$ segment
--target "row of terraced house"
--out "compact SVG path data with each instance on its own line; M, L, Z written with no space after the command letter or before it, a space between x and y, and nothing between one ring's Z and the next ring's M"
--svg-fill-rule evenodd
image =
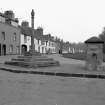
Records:
M30 50L31 46L31 41L32 29L33 28L29 27L29 23L25 21L22 22L20 26L19 23L19 22L17 18L15 18L15 13L14 15L13 11L5 11L4 13L0 13L0 57L1 55L16 54L23 54L28 51ZM53 38L50 34L44 35L43 33L43 29L40 27L36 29L34 29L34 39L35 49L37 52L44 53L57 53L58 51L57 44L54 40L54 36Z
M2 55L19 54L24 54L24 53L29 51L31 48L31 35L33 34L32 31L32 27L29 26L29 22L25 21L22 22L20 26L19 23L19 22L18 18L15 18L15 13L14 15L13 11L5 11L4 13L0 13L0 56ZM59 45L61 44L57 42L54 37L50 34L48 34L44 35L43 30L43 28L39 27L36 29L34 29L34 39L35 51L41 53L46 54L47 52L47 54L51 53L49 54L55 53L59 53L60 50L64 51L62 52L70 53L74 53L79 51L80 49L79 50L73 46L68 44L64 44L67 45L63 47ZM62 47L62 49L60 48Z
M49 34L45 35L43 35L43 29L40 27L36 28L38 29L34 29L34 40L35 50L36 52L45 53L56 53L57 51L56 46L57 46L55 42L53 37ZM32 30L30 26L29 28L28 22L22 22L21 33L21 45L22 49L21 52L23 53L26 51L24 50L29 51L31 48L31 40Z

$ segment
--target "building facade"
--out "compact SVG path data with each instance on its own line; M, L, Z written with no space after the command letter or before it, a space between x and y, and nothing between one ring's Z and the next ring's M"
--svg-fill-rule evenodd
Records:
M56 42L55 42L53 37L49 34L48 35L44 35L45 39L46 51L46 53L49 53L54 54L52 53L57 53L56 49L57 45Z
M20 54L20 30L18 26L18 20L14 17L14 13L11 11L5 11L5 13L0 13L0 57L1 55L14 54Z
M51 35L49 38L49 34L47 35L43 35L43 29L39 27L36 29L34 29L34 39L35 51L41 53L45 54L48 53L56 53L56 42L55 44L54 40L52 40ZM21 29L21 53L24 54L25 52L30 50L31 44L31 40L32 30L29 26L27 22L22 22Z

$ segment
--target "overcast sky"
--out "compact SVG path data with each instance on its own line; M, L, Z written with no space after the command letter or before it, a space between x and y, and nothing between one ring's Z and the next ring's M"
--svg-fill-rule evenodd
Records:
M105 25L105 0L15 0L2 0L0 3L0 12L3 12L7 10L13 10L16 18L19 18L19 21L25 20L31 22L31 18L30 20L31 15L30 14L32 9L34 9L35 13L35 28L39 27L37 26L42 26L44 29L44 33L50 33L54 36L57 36L61 38L65 41L74 42L83 42L88 38L92 37L93 36L97 36L102 32L103 28Z

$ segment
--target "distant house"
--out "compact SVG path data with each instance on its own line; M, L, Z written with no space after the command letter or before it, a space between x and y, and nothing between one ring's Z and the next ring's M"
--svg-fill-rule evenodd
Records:
M43 35L43 29L39 27L36 29L34 29L34 37L35 51L42 53L56 53L56 44L51 36L52 35L47 34L49 35ZM21 53L24 53L25 51L29 51L31 46L31 40L32 30L29 26L27 22L23 22L21 26Z
M20 29L18 24L18 20L19 19L15 18L13 11L5 11L4 13L0 13L0 57L1 55L14 54L20 54Z
M21 54L23 54L28 51L30 50L31 42L31 37L32 31L28 24L29 23L25 21L23 22L22 23L20 27L21 31L20 43L21 45Z
M45 35L43 35L43 37L45 44L45 51L46 53L50 53L51 54L56 53L56 46L57 46L53 37L49 34Z

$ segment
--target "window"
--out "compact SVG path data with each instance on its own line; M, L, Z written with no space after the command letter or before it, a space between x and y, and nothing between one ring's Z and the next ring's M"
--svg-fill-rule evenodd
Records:
M44 45L46 43L43 41L41 41L41 45Z
M13 51L13 45L10 45L9 50L10 53L14 52Z
M39 41L38 39L38 43L39 45Z
M24 36L24 43L27 43L27 36Z
M47 48L45 48L45 52L47 52Z
M2 39L5 40L5 32L2 32Z
M46 47L48 42L49 41L46 41Z
M49 47L51 45L49 41Z
M13 37L13 41L16 41L16 33L14 33Z
M54 47L54 43L52 43L53 48Z
M38 52L40 52L40 47L38 47Z

